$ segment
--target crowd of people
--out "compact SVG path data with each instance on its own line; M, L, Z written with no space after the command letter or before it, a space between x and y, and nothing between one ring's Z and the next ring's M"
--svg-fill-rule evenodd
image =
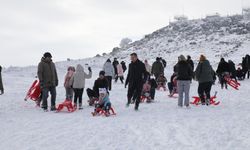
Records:
M109 58L104 64L102 69L99 73L99 77L95 81L92 89L87 87L86 91L89 98L89 106L95 106L95 110L102 108L107 112L111 107L111 102L109 98L109 95L112 90L112 82L118 82L118 78L126 89L128 86L127 95L127 101L126 105L128 108L131 104L135 104L133 108L137 111L141 102L142 97L146 97L149 103L154 101L156 91L162 88L165 92L168 87L170 97L177 93L178 93L178 106L181 107L185 106L185 107L189 108L190 101L189 91L190 93L190 86L193 80L198 82L198 93L202 105L210 105L210 100L211 96L210 93L213 85L218 77L222 89L227 89L227 83L224 77L229 77L235 80L243 80L250 77L250 56L246 55L236 69L235 63L231 60L227 61L222 57L215 72L209 61L204 55L200 55L199 61L197 67L195 68L191 56L180 55L178 58L177 63L173 68L173 73L170 78L169 83L165 75L165 69L168 63L163 58L157 57L155 61L151 66L147 60L141 61L135 52L130 55L131 62L127 67L124 61L119 62L117 58L114 58L113 63ZM40 83L41 92L41 96L37 103L40 107L40 102L42 102L41 107L44 111L48 111L48 106L47 99L50 92L51 98L51 102L50 111L56 111L56 88L58 85L58 77L56 67L52 60L52 55L47 51L43 56L38 66L38 72L37 72ZM72 66L68 66L64 81L64 84L66 96L66 100L72 101L75 109L83 109L82 102L82 98L85 87L85 80L92 78L92 70L89 66L86 73L82 65L78 64L76 67ZM0 65L0 94L4 93L1 74L2 68ZM124 77L124 73L128 70L126 80Z

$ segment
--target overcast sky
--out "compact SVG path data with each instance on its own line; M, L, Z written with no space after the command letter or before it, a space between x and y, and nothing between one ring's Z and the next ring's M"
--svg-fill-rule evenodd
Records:
M223 15L232 14L240 14L242 6L250 6L250 0L0 0L0 65L7 67L11 65L15 66L36 65L40 60L43 53L47 51L51 52L55 61L65 60L68 58L79 59L94 56L98 53L110 52L114 46L118 46L121 38L128 37L134 40L139 39L145 35L167 25L169 20L173 20L174 15L179 15L186 14L190 19L204 17L208 14L213 14L217 12Z

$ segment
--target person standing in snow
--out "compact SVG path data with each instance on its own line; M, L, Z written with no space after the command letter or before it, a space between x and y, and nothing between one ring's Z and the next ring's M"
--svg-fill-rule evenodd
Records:
M121 63L124 73L125 72L126 72L127 69L126 64L123 60Z
M194 63L190 55L187 56L187 61L188 63L191 67L192 71L194 71Z
M160 58L158 57L157 57L155 62L153 63L152 67L152 71L151 72L155 77L156 81L157 80L160 74L164 74L164 68Z
M244 58L242 64L243 70L245 74L245 77L246 75L249 80L250 75L250 56L247 54Z
M4 94L4 91L2 79L2 67L0 65L0 95Z
M45 52L38 66L38 72L37 72L40 83L40 85L42 92L42 110L43 108L45 112L46 111L48 110L48 106L47 101L49 91L51 95L51 111L55 111L56 109L56 88L58 85L58 78L56 69L55 65L52 60L52 56L49 52Z
M179 96L178 101L178 106L181 107L183 106L183 94L185 94L184 105L187 107L189 107L189 96L190 86L191 80L193 75L191 67L186 60L186 58L182 55L181 54L178 58L178 62L176 66L177 78L177 88Z
M129 64L129 68L127 78L125 84L125 89L128 84L128 89L127 100L128 98L127 105L128 108L131 103L132 96L133 98L134 96L136 100L135 105L135 110L137 111L139 107L141 93L142 91L143 83L147 78L147 72L144 63L139 60L137 54L135 53L133 53L130 55L131 59L131 63Z
M79 99L79 109L83 109L82 104L82 97L85 86L85 81L86 79L90 79L92 76L92 71L90 67L88 67L89 74L85 73L84 70L83 66L79 64L78 64L76 68L76 71L72 77L69 82L69 85L73 87L74 91L74 107L77 108L77 102Z
M228 60L229 69L230 75L230 76L233 80L234 78L236 82L237 81L236 74L236 69L235 64L232 60Z
M115 83L116 81L117 83L118 77L123 85L124 75L123 77L124 72L121 64L118 64L117 67L117 75L115 79Z
M74 74L75 72L75 68L72 66L70 66L69 68L68 66L67 73L65 76L64 85L66 92L66 100L71 100L72 102L73 96L74 91L72 87L71 88L69 81L70 83L70 80Z
M114 77L118 76L117 75L117 66L119 63L117 59L118 58L114 58L114 60L112 64L114 69L114 74L115 72ZM105 73L106 73L106 72L105 71Z
M220 81L221 87L223 89L225 85L226 90L227 88L227 84L224 78L226 76L228 76L230 71L228 63L226 62L224 58L221 58L220 62L216 71L216 72L218 76Z
M199 84L198 89L198 93L201 100L202 105L209 105L210 103L210 93L212 85L214 81L214 74L215 74L213 69L209 62L204 55L201 55L200 58L199 63L195 71L195 76Z
M162 63L164 68L166 68L167 64L166 60L161 57L160 58L160 59Z
M117 68L114 68L114 65L111 64L111 60L109 58L104 65L103 68L104 73L105 71L105 76L108 81L109 85L109 91L113 90L112 89L112 79L115 75L116 74L117 74ZM115 66L117 66L116 64ZM116 69L116 73L115 72Z
M148 63L148 60L145 60L144 62L146 69L147 72L151 75L152 70L152 66Z

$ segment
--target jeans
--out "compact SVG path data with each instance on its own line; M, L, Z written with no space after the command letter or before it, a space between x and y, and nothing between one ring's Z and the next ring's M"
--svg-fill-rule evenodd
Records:
M178 106L181 106L182 108L183 104L183 95L185 94L184 104L185 106L189 106L189 95L190 85L191 81L189 80L178 80L177 83L177 87L179 95L178 102Z
M47 100L49 95L48 95L50 91L51 97L51 107L55 107L56 103L55 104L56 98L56 87L54 86L51 87L48 87L47 89L47 87L42 89L42 108L47 109L48 107Z

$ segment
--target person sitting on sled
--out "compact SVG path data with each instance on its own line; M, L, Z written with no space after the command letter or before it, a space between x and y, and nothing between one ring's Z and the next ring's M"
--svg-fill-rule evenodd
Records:
M88 88L87 90L87 94L89 98L89 101L88 102L91 107L98 98L99 96L99 88L105 88L108 92L109 86L109 84L107 78L105 77L105 73L104 71L100 71L99 76L97 80L95 80L94 84L93 89Z
M147 101L148 103L151 99L150 91L151 89L151 84L150 86L148 79L143 85L142 93L142 97L148 98L147 99Z
M170 79L170 82L168 82L168 87L170 96L171 95L175 95L173 94L177 93L177 79L176 81L177 77L176 79L177 75L176 73L173 73Z
M111 103L109 98L109 94L107 93L107 89L105 88L100 88L99 91L99 99L97 103L95 105L95 111L92 113L94 116L100 113L101 110L104 110L107 116L108 114L109 116L109 111L111 107Z
M165 91L166 89L166 84L167 80L165 76L163 75L165 74L160 74L160 75L157 79L158 88L159 90L162 86L164 89Z

